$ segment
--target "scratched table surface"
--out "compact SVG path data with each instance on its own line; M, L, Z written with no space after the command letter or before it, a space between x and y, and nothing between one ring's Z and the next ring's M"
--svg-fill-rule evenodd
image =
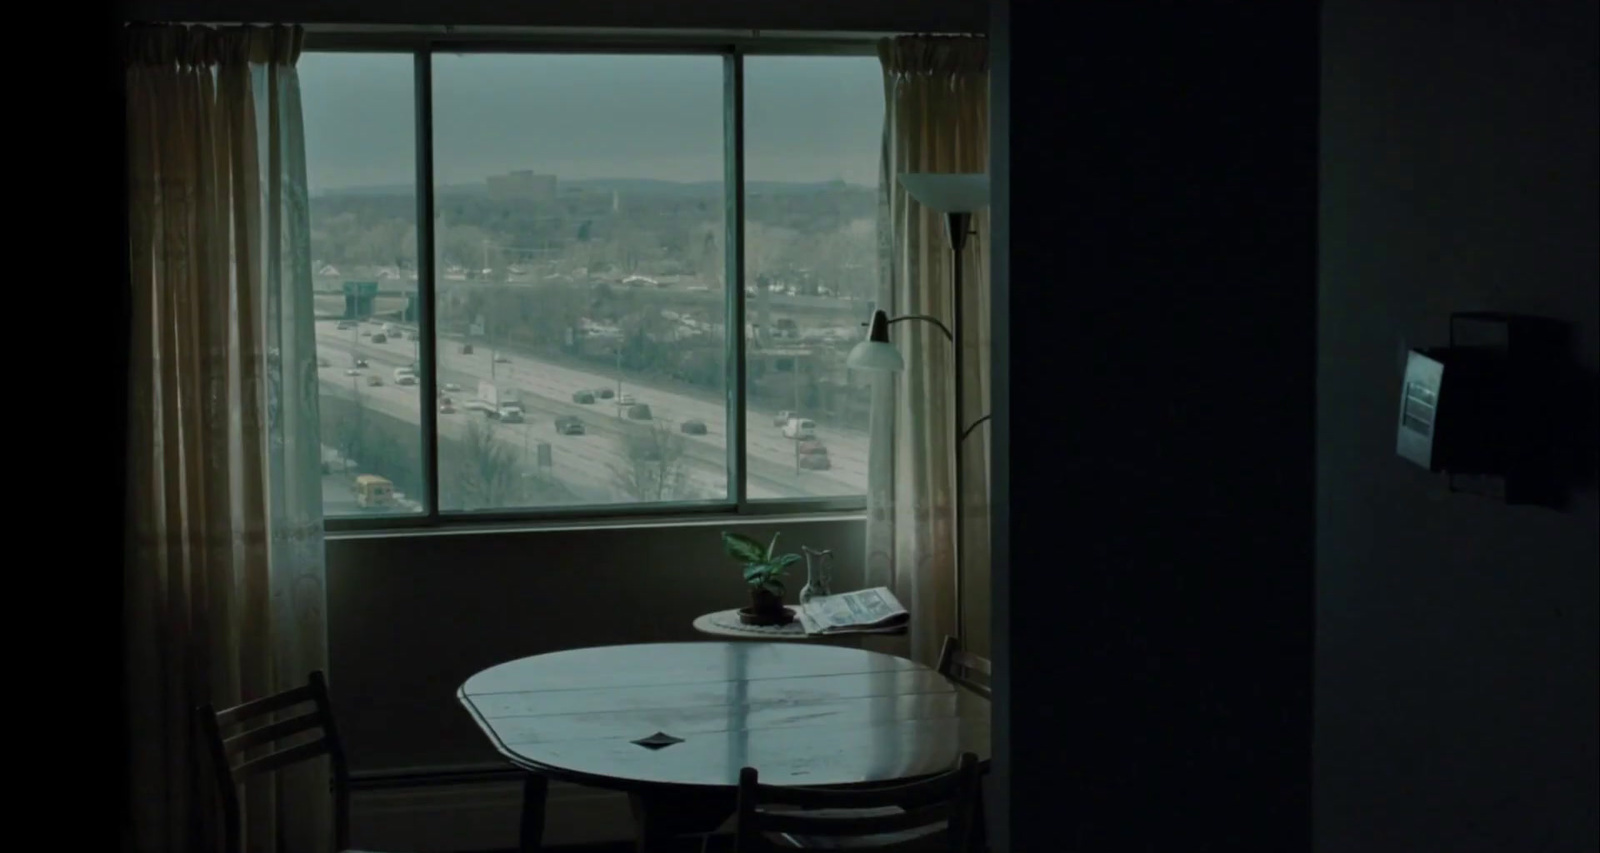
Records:
M742 766L755 766L766 784L849 786L907 780L947 770L965 750L989 758L990 712L988 701L958 687L931 668L906 659L854 648L787 643L701 642L583 648L522 658L483 670L463 683L458 697L499 751L515 764L553 778L644 794L665 788L734 789ZM664 734L671 744L655 748L633 742Z

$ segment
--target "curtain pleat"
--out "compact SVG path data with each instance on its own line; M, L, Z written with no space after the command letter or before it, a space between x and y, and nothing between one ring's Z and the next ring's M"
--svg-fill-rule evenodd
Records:
M317 401L302 127L295 64L302 39L298 27L226 28L139 25L124 30L133 306L126 639L133 772L132 833L136 850L169 853L218 849L217 794L193 712L202 703L225 707L302 684L310 670L326 667ZM246 850L268 853L329 850L331 818L325 769L314 766L244 786Z
M917 321L895 325L892 338L905 356L906 372L877 379L874 385L868 474L867 583L890 586L914 614L909 640L912 658L929 664L936 659L944 636L962 633L955 624L953 368L952 346L935 327ZM929 314L948 322L953 318L951 262L942 216L911 201L896 177L907 172L987 172L988 130L988 41L977 37L902 37L879 42L886 106L880 189L880 287L877 304L892 315ZM988 620L987 500L988 468L987 431L980 427L965 442L962 566L967 646L987 654ZM963 374L962 424L969 424L988 410L988 213L974 215L976 234L964 251L963 328L958 361Z

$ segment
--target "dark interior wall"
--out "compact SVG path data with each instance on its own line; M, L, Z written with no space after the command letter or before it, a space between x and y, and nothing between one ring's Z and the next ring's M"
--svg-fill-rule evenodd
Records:
M124 0L122 14L130 21L229 21L358 24L620 28L742 29L890 32L920 31L979 32L987 25L986 3L980 0L698 0L694 2L651 2L644 0L395 0L386 3L368 0Z
M1600 848L1597 820L1597 502L1590 488L1565 512L1506 506L1446 491L1443 483L1394 456L1401 345L1443 344L1449 311L1483 309L1539 314L1575 323L1576 357L1591 373L1597 366L1600 275L1597 210L1596 4L1589 0L1517 3L1326 0L1324 16L1318 405L1318 620L1316 733L1317 849L1324 851L1592 851Z
M1297 851L1310 846L1318 23L1315 3L1009 4L992 23L997 73L996 151L1009 147L1009 168L994 171L997 202L994 274L996 363L1009 369L996 385L996 436L1006 476L996 484L996 621L1000 786L1008 851Z

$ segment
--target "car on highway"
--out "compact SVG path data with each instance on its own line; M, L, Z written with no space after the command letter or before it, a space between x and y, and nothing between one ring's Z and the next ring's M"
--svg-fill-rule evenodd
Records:
M651 408L645 404L635 404L627 407L627 417L634 420L652 420Z
M507 364L512 363L510 358L502 354L496 354L493 359L494 363Z
M554 423L557 433L563 435L581 435L585 433L585 429L581 420L574 416L563 416L557 418Z
M633 405L636 401L633 395L628 393L624 393L617 396L615 401L616 405L623 406Z
M682 422L680 425L680 431L686 434L697 435L707 435L707 426L703 421L696 419L691 419Z
M451 397L444 395L440 395L439 400L440 405L453 405L453 401Z
M801 440L797 446L798 453L803 456L808 455L827 455L827 450L825 445L820 440Z
M438 412L442 414L451 414L456 413L457 410L447 397L440 402L438 408Z
M796 411L785 410L779 412L775 418L772 425L780 427L786 427L790 420L800 417L800 413Z
M368 338L372 337L372 332L369 330L362 330L359 334L363 337L368 337Z
M371 335L371 343L376 344L382 344L387 342L388 338L382 331Z
M362 375L361 374L360 370L353 368L349 368L345 371L345 375L353 377Z
M459 348L459 353L465 355L470 355L474 353L474 348L472 344L462 344Z
M449 392L460 392L461 388L458 384L451 382L442 383L441 390Z
M355 368L366 368L369 366L367 360L356 356L353 363Z
M396 385L412 385L417 384L417 378L414 371L410 368L402 367L396 368L393 372L393 379Z
M369 386L376 387L381 386L384 384L381 376L374 374L369 374L366 379L366 384Z
M331 361L326 357L319 356L317 359L317 364L319 368L331 367Z
M598 388L593 391L595 395L598 399L607 400L611 399L615 396L613 391L609 388Z
M783 428L782 436L793 439L815 439L815 422L809 419L794 417Z
M808 454L799 456L798 467L805 470L829 470L831 467L831 462L829 458L826 454Z
M522 411L518 408L506 407L502 407L497 410L493 416L497 418L504 423L516 424L525 422Z
M595 396L593 392L584 390L574 391L571 398L574 403L585 404L591 404L595 402Z
M336 330L346 330L355 329L357 324L353 321L347 320L342 320L337 323Z

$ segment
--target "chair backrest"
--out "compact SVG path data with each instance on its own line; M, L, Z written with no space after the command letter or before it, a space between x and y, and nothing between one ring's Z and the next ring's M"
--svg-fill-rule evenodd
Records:
M772 835L852 840L851 849L928 849L928 839L918 831L944 829L950 853L975 853L983 848L975 826L979 794L979 764L975 754L963 753L955 769L921 781L896 786L861 789L815 788L761 785L756 767L741 769L735 835L735 853L757 853L781 848L769 839Z
M991 665L989 660L961 648L958 640L954 637L946 635L937 666L937 671L961 686L990 699Z
M327 754L330 760L335 807L335 850L348 848L348 767L334 722L323 672L313 671L306 685L219 711L208 704L198 709L199 724L205 737L221 796L226 834L225 851L237 853L242 849L242 827L239 785L252 776L273 771ZM311 705L304 713L286 717L281 713L302 705ZM298 743L282 749L274 749L277 742L293 737ZM224 733L235 729L239 732L225 737Z

